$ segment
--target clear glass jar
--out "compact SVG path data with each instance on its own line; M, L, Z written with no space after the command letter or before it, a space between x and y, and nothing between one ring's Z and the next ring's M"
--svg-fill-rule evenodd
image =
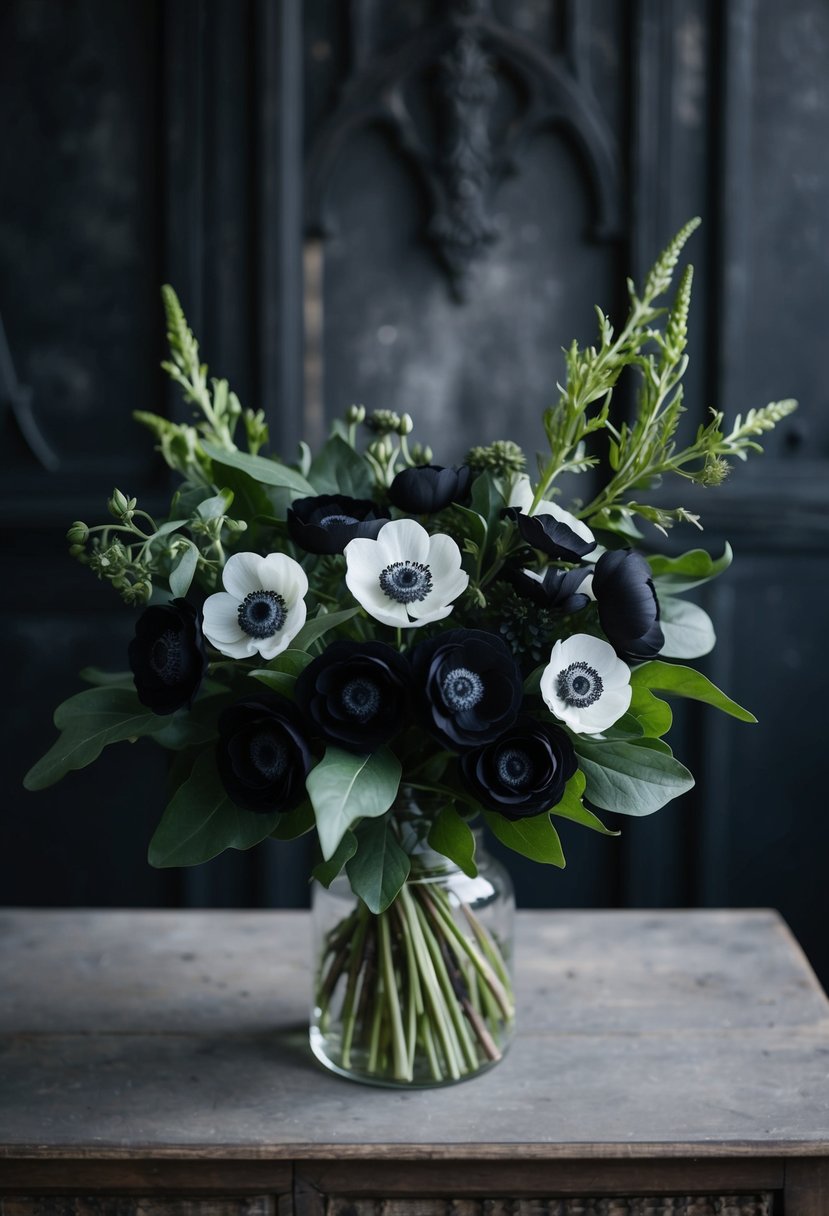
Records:
M411 851L411 874L387 911L374 915L352 892L345 876L338 877L328 889L314 883L312 902L314 980L310 1040L314 1055L328 1068L345 1077L370 1084L401 1088L443 1086L475 1075L495 1065L509 1045L514 1029L514 1002L512 982L514 891L508 871L485 850L480 829L475 833L477 876L471 877L441 855L420 844Z

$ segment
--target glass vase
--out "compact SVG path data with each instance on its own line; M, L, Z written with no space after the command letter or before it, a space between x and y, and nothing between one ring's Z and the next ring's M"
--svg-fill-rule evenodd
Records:
M345 876L338 877L328 889L314 884L312 922L315 976L310 1038L313 1054L330 1070L359 1082L406 1089L454 1084L490 1068L502 1058L515 1029L512 973L514 894L511 878L501 864L488 854L476 830L476 877L470 877L446 858L419 844L411 853L411 873L388 910L374 915L352 892Z

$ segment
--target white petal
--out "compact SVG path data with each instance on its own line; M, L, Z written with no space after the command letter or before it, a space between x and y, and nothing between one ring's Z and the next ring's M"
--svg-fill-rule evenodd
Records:
M259 573L261 588L279 593L290 604L303 599L308 590L308 579L300 564L286 554L280 553L271 553L260 560Z
M465 571L459 570L452 579L433 586L432 590L423 600L410 603L406 606L410 615L421 621L425 618L432 619L441 619L441 617L431 615L437 610L449 604L448 611L441 615L448 615L453 603L468 587L469 577Z
M419 627L445 618L450 615L453 610L454 605L451 604L443 606L438 606L424 615L418 617L407 622L408 626L413 627ZM409 610L411 610L413 606L409 604Z
M382 595L382 603L368 602L362 602L362 605L371 616L382 623L395 627L409 627L414 623L410 621L405 605Z
M545 572L538 572L527 568L523 568L522 572L525 576L538 582L539 583L544 583Z
M593 573L591 572L585 576L583 580L576 589L577 593L587 595L590 600L596 601L596 597L593 591ZM524 571L525 574L530 572Z
M305 623L307 612L304 600L300 600L288 611L283 627L270 637L256 640L257 650L261 657L266 660L270 660L287 649L294 638Z
M428 562L430 539L428 532L415 520L407 519L392 520L379 530L376 542L368 542L379 546L385 557L384 566L396 561L420 562L424 564Z
M214 641L213 643L219 651L229 657L240 659L252 657L257 653L255 644L255 640L244 634L242 640L235 642L224 642Z
M262 589L260 566L263 559L257 554L249 552L241 552L232 555L227 559L222 576L224 587L230 594L236 597L237 602L243 601L247 594L253 591Z
M241 628L238 621L238 602L231 594L219 592L207 597L203 607L203 631L208 640L216 645L218 640L227 643L235 643L247 636Z
M595 669L603 680L617 676L617 668L620 661L612 647L608 642L589 634L576 634L555 645L559 648L558 661L562 668L578 661L585 662Z
M437 586L441 581L453 579L461 567L461 552L456 542L449 535L442 533L437 533L429 538L429 547L426 561L432 574L433 586Z
M508 506L519 508L525 512L529 511L534 496L529 477L525 474L520 474L515 480L512 485L508 500Z

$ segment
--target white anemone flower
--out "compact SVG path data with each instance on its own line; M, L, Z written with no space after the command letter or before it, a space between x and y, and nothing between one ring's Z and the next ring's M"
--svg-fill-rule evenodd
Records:
M352 595L373 618L394 627L417 627L445 618L451 613L454 600L468 587L469 577L461 568L461 553L455 541L445 533L430 534L416 520L398 519L386 523L379 531L376 540L355 537L344 548L347 565L345 580Z
M543 699L552 713L575 733L598 734L614 724L628 709L631 701L630 670L617 656L612 646L605 641L587 634L576 634L564 640L557 641L552 649L550 660L541 677L540 688Z
M534 517L548 515L567 527L578 537L589 545L596 545L595 538L592 532L583 522L551 500L541 499L535 509L531 509L534 495L529 477L525 474L520 474L513 483L507 505L511 507L519 508L526 514ZM586 555L584 560L591 560Z
M203 610L203 631L206 638L222 653L233 658L247 658L258 654L265 660L272 659L285 650L304 624L306 617L305 595L308 589L307 577L299 563L285 554L275 553L263 557L248 551L229 556L221 576L225 590L207 597Z

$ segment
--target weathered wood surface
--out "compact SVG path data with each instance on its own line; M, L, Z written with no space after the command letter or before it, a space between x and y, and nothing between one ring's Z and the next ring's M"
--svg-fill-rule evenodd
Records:
M506 1060L490 1073L447 1090L403 1093L363 1088L329 1075L312 1061L306 1042L309 977L307 914L247 912L23 912L0 912L0 1150L6 1157L153 1154L305 1158L330 1156L463 1157L592 1157L827 1155L829 1148L829 1007L801 953L777 915L771 912L521 913L517 960L520 1033Z

